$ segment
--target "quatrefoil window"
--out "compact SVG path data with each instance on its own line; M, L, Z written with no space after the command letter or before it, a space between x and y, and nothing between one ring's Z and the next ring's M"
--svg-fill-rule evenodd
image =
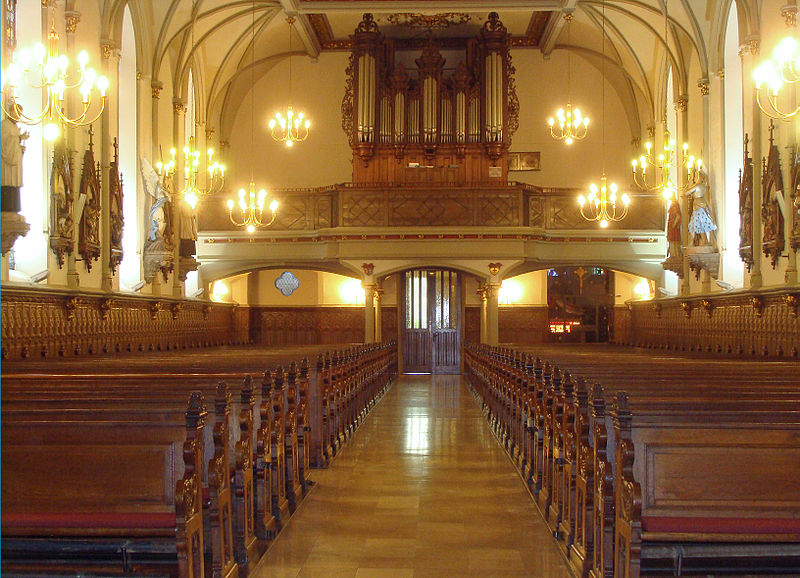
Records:
M275 280L275 286L283 295L287 297L294 293L299 288L300 282L290 271L285 271Z

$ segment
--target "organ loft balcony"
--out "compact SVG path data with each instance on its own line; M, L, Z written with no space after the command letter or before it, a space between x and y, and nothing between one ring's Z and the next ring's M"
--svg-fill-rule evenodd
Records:
M402 184L346 183L311 189L284 189L271 191L281 204L274 224L250 234L232 225L224 208L225 193L207 199L200 207L197 258L207 271L238 270L290 261L316 266L348 259L503 259L552 265L585 263L604 264L631 271L657 273L666 252L664 200L658 195L632 193L631 210L626 218L603 229L581 217L577 201L579 190L543 188L514 182L449 183L447 169L416 169L413 177Z

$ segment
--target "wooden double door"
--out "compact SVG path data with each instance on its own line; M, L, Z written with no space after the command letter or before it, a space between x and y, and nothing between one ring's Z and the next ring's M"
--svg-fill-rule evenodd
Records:
M403 274L402 325L402 344L404 371L410 373L459 373L461 364L462 306L460 275L456 271L419 269L407 271Z

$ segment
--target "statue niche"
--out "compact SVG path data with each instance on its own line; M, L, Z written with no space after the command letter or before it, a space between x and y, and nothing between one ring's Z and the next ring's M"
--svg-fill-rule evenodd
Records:
M762 248L764 255L771 259L772 268L776 268L778 260L785 247L784 219L779 204L778 195L784 191L778 148L775 144L773 136L774 125L770 122L770 146L767 159L763 160L762 187L762 206L761 210L762 222Z
M745 133L744 142L743 167L739 174L739 189L738 193L739 199L740 229L740 243L739 252L741 260L745 263L749 272L754 262L753 253L753 203L754 171L753 160L749 153L749 136Z
M67 149L65 139L62 135L54 144L53 161L50 180L51 204L50 232L49 239L50 247L56 256L59 268L63 267L65 255L72 255L74 242L74 225L73 212L74 200L72 180L72 152Z
M123 209L123 186L122 177L119 170L118 143L115 137L113 141L114 154L114 158L109 167L110 215L110 260L109 265L113 275L123 258L123 252L122 241L124 224Z
M88 271L91 271L92 263L100 258L101 248L99 231L100 227L101 171L99 163L95 164L93 153L93 131L90 125L89 134L90 139L88 147L84 154L79 194L79 198L84 207L80 213L79 224L78 250L83 259Z
M514 69L508 47L510 36L496 13L492 12L478 35L464 43L464 58L454 65L453 73L446 77L440 45L431 30L419 56L413 60L417 69L407 69L395 53L408 49L383 36L371 14L365 14L352 37L353 47L346 73L345 94L342 103L342 125L353 151L353 182L390 184L413 183L430 183L505 182L507 174L507 153L518 124L519 105L514 84Z

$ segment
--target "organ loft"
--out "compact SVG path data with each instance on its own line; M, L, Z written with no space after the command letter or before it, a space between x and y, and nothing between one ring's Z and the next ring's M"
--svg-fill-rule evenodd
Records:
M800 159L796 134L799 42L795 5L747 0L504 2L259 0L7 0L2 3L0 366L2 448L0 572L13 576L168 576L182 578L265 576L503 576L636 578L643 576L800 576L800 377L800 262Z

